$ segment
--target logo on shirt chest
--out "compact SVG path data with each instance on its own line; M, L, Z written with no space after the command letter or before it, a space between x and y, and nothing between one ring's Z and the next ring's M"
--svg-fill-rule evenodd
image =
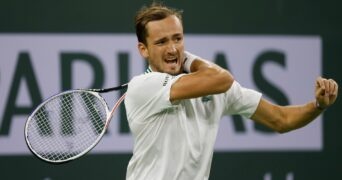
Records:
M207 96L205 96L201 98L202 103L203 102L207 102L212 100L213 98L213 96L211 95Z

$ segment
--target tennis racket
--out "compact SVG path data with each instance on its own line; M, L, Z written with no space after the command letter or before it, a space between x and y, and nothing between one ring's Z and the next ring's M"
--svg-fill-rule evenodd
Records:
M87 89L69 90L55 95L49 98L39 105L31 114L26 121L24 133L26 142L31 152L39 158L47 162L54 163L64 163L78 158L84 155L97 145L105 133L106 130L115 111L123 100L124 100L125 94L122 95L110 111L106 102L100 93L104 93L127 88L127 83L120 86L106 89Z

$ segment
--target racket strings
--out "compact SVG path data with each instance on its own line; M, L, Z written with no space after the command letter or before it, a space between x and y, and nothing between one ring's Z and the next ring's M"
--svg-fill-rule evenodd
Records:
M76 156L87 149L93 144L94 144L104 129L107 116L107 107L103 100L91 93L85 92L76 92L64 94L51 100L38 110L32 118L32 123L28 125L29 131L28 137L32 147L39 155L46 159L55 161L68 159Z

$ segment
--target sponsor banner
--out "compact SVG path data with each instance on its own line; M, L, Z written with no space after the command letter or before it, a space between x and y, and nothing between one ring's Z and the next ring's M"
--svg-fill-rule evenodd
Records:
M26 119L35 106L50 96L67 89L109 87L118 85L128 81L134 76L144 72L146 65L145 61L138 52L135 34L0 34L0 155L15 154L30 154L24 139L24 128ZM186 50L216 63L230 70L238 81L244 86L260 91L266 99L278 104L302 104L314 99L314 84L316 77L321 74L322 49L320 36L266 36L186 35L185 42ZM227 116L222 118L216 144L215 150L224 152L237 151L318 151L323 149L323 137L322 116L318 117L315 121L302 129L285 134L277 134L255 124L249 120L243 119L239 116ZM121 153L132 152L133 146L133 141L125 120L124 111L120 110L114 116L107 133L91 153ZM120 95L120 91L103 95L111 108Z

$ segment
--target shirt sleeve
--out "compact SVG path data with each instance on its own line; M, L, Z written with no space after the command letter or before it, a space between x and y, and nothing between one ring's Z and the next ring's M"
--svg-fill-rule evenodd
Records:
M170 93L171 85L180 77L185 74L174 76L164 73L153 72L144 75L138 76L132 79L129 84L125 100L125 103L128 119L141 120L146 119L173 106L170 100Z
M246 118L250 118L254 113L256 110L261 98L262 94L254 90L242 87L236 80L231 87L225 94L226 105L225 108L225 114L237 114L241 115Z

